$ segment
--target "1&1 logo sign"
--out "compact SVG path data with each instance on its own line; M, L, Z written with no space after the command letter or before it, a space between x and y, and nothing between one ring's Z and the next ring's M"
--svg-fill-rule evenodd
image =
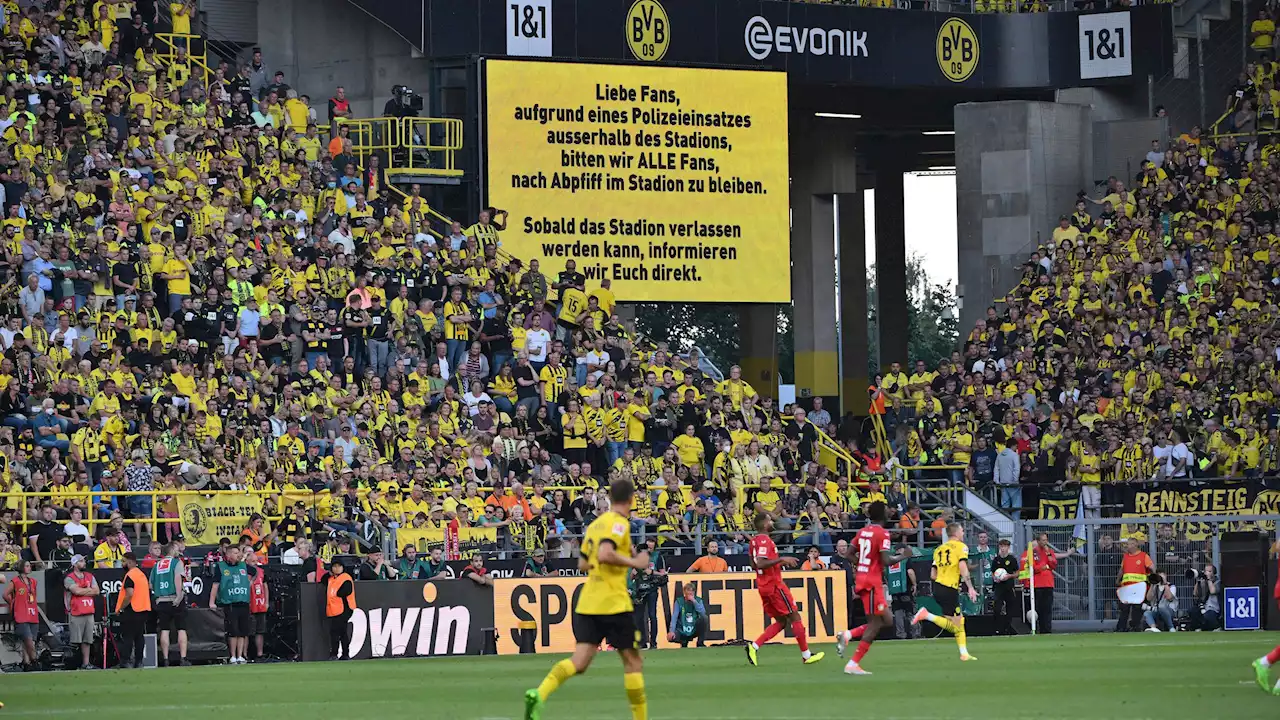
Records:
M941 72L948 80L958 83L969 79L977 68L980 55L979 41L973 28L962 19L953 17L945 21L939 31L936 41L936 57Z
M664 57L669 47L671 34L669 20L664 8L658 0L636 0L627 13L625 30L629 47L635 58L643 61L656 62Z

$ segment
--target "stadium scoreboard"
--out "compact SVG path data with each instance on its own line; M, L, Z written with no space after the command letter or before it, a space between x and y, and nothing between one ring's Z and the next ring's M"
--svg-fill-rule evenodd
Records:
M571 258L590 282L609 278L619 300L665 302L790 302L790 273L787 81L783 72L489 59L485 65L485 107L488 204L509 212L503 247L520 259L538 259L542 273L553 278Z

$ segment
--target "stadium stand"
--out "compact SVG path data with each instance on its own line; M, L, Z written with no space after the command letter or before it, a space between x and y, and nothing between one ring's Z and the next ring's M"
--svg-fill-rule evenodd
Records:
M1122 484L1161 478L1261 477L1277 470L1275 296L1276 288L1273 135L1251 128L1233 136L1202 138L1197 130L1177 137L1166 148L1156 141L1135 178L1109 178L1104 190L1092 197L1082 192L1075 207L1026 262L1022 281L967 334L963 349L932 371L922 366L886 374L882 383L891 402L884 421L901 444L899 457L907 464L945 461L967 466L970 481L990 483L993 458L1007 440L1020 456L1021 485L1081 484L1092 512L1108 507L1108 493ZM1023 505L1014 495L1004 503L1010 509ZM978 451L989 454L984 464L973 461ZM1258 71L1270 75L1276 66L1269 62ZM1249 95L1267 91L1250 83Z
M778 408L731 368L727 377L710 377L702 363L639 337L616 313L609 286L591 287L572 269L550 279L500 248L506 213L485 211L472 223L455 222L386 179L396 139L432 136L434 119L317 121L316 109L256 59L235 68L197 58L187 4L171 2L164 33L124 5L75 1L6 10L0 164L3 191L1 415L5 540L17 546L46 504L65 521L80 507L89 547L111 534L136 544L177 534L182 496L229 489L252 496L273 522L301 501L307 518L264 543L314 537L332 554L339 534L364 528L439 529L442 524L493 529L492 548L528 551L574 535L594 513L580 493L622 473L649 489L637 499L637 524L675 547L711 531L738 543L754 506L775 510L796 541L827 547L839 531L859 526L863 501L884 496L898 516L908 514L904 487L865 484L888 473L886 450L906 466L953 466L951 480L983 485L986 473L975 461L1009 442L1020 456L1021 484L1105 483L1158 476L1168 457L1191 459L1167 474L1255 475L1275 470L1275 267L1269 136L1223 137L1216 145L1194 133L1151 155L1139 178L1113 180L1099 197L1084 197L1027 265L1023 281L939 368L893 366L877 380L885 401L881 441L866 443L824 409ZM455 172L449 162L413 172ZM408 140L406 165L420 155Z
M643 341L617 316L609 286L591 288L572 270L551 279L500 250L505 214L485 212L466 228L430 208L413 185L405 195L378 168L403 150L410 173L454 172L448 167L412 168L427 119L341 119L332 128L317 122L315 109L255 57L237 69L186 52L201 40L190 32L190 5L171 3L166 33L125 4L72 2L8 10L0 171L4 189L3 391L4 532L25 554L48 554L24 541L45 505L62 521L81 509L85 531L73 539L92 548L109 534L135 545L176 535L183 498L218 490L245 492L273 522L301 501L308 515L287 540L313 536L332 553L323 536L367 527L438 528L444 523L495 528L496 547L530 549L579 528L596 509L572 505L580 490L621 472L652 488L638 504L638 523L676 544L728 492L778 510L814 535L803 504L758 487L760 477L814 478L831 502L811 522L831 523L859 509L858 491L834 476L853 467L846 452L802 411L786 418L732 369L727 377L708 377L698 360ZM727 506L710 521L725 529L746 528L745 507Z

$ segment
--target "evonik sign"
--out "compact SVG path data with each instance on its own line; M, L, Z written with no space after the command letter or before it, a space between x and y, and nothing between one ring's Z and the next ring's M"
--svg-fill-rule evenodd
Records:
M757 15L747 21L744 32L744 39L747 51L756 60L763 61L775 52L785 54L808 54L819 56L868 57L867 40L868 32L862 31L800 27L781 25L775 27L764 17Z

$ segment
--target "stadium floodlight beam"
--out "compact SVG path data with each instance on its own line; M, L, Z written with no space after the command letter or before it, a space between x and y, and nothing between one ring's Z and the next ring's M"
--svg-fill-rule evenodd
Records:
M929 136L944 136L955 135L955 130L933 130L931 131L926 131L922 132L922 135Z
M860 119L863 117L859 114L826 112L815 112L814 117L843 119Z

